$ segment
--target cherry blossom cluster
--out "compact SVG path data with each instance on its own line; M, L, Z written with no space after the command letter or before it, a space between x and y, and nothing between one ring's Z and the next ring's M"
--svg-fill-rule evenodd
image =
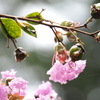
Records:
M53 80L54 82L58 82L62 84L66 84L68 80L69 81L70 81L78 77L78 76L84 69L86 65L86 60L80 60L81 55L82 55L84 50L82 46L78 43L78 44L75 45L71 47L69 51L65 49L63 45L61 44L57 44L55 47L55 53L53 57L52 64L52 66L50 70L48 71L47 72L48 75L50 75L49 80Z
M53 82L58 82L62 84L66 84L68 79L70 82L72 80L78 77L78 76L84 69L86 65L86 60L79 60L75 62L72 62L69 58L67 61L66 59L66 64L64 64L64 65L57 60L56 61L52 67L52 68L46 73L50 75L49 79L55 81Z
M21 77L17 77L15 76L16 72L15 70L11 69L10 71L6 70L8 71L2 71L1 73L2 77L0 81L0 100L45 100L50 99L52 100L56 98L57 97L57 93L52 89L52 85L49 81L45 82L44 82L40 85L39 86L35 91L33 95L33 98L25 99L26 93L28 92L27 90L27 86L28 82Z

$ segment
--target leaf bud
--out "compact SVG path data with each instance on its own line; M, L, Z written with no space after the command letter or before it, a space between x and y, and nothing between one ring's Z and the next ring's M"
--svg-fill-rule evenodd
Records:
M95 19L100 19L100 3L96 3L98 4L94 4L92 7L91 5L91 16Z
M21 47L18 47L14 52L15 59L17 62L21 62L22 60L26 58L26 56L28 56L27 52Z
M69 55L70 55L72 61L76 61L81 59L83 55L83 54L85 51L83 45L82 45L79 43L77 43L77 44L71 47L69 51Z

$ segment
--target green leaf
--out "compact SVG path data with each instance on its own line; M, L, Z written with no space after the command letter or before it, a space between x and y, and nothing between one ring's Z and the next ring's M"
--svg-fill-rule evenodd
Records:
M21 29L15 21L11 19L7 18L1 18L0 20L0 24L1 28L4 33L5 36L9 38L15 38L13 39L18 38L22 36L22 32Z
M41 21L42 18L43 20L42 14L41 16L40 12L35 12L31 13L25 16L28 17L29 19L38 20L36 21ZM29 23L34 25L38 25L38 23L27 21ZM33 17L33 18L32 19L32 17Z
M24 31L30 35L37 38L37 36L35 28L31 25L27 23L23 23L25 26Z
M34 27L31 25L27 23L22 22L22 23L16 19L16 21L22 30L26 32L28 34L34 37L37 37L36 31Z

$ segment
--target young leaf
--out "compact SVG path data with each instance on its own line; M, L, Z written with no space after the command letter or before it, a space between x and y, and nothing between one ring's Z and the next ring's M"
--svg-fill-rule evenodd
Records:
M34 37L37 37L36 31L34 27L31 25L27 23L21 22L16 19L16 21L22 30L26 32L28 34Z
M37 36L35 28L31 25L27 23L22 23L26 26L25 27L24 31L30 35L37 38Z
M14 39L22 36L22 32L20 28L17 23L13 20L8 18L1 18L0 21L0 25L2 29L2 31L3 31L5 36L8 38L14 38Z
M35 12L31 13L25 16L28 17L29 19L38 20L36 21L41 21L42 18L43 20L42 14L41 16L40 12ZM28 23L36 25L38 25L38 23L28 21Z

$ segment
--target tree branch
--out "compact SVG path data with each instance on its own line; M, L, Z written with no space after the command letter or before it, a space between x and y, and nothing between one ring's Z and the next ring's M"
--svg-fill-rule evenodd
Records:
M15 20L16 18L20 20L23 20L23 21L30 21L30 22L34 22L39 24L41 24L46 26L48 26L52 28L52 27L57 27L57 28L65 29L66 31L72 30L72 31L75 31L90 36L94 38L94 35L97 34L98 32L100 32L100 31L97 31L92 33L90 33L77 29L81 27L85 27L85 24L84 25L80 25L79 27L65 27L65 26L60 26L60 25L51 24L51 23L49 24L45 22L44 21L47 21L48 22L49 20L45 20L43 21L41 20L41 21L33 20L33 19L30 19L26 17L17 17L17 16L12 16L12 15L5 15L5 14L0 14L0 16L1 18L10 18L10 19L14 19ZM51 22L51 21L50 21ZM53 22L53 21L52 21Z

